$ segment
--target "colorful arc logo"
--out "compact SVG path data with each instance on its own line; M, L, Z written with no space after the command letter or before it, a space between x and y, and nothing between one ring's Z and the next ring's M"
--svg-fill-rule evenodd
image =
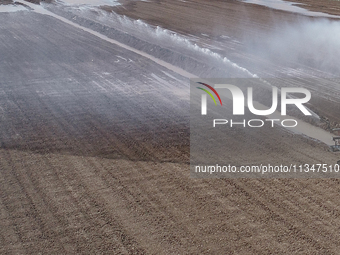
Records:
M196 82L198 83L205 86L210 89L210 90L214 92L214 93L218 98L221 105L222 107L222 102L220 97L216 90L211 86L207 84L200 82ZM196 87L199 89L204 91L208 94L210 95L210 96L213 100L215 104L216 105L217 105L216 101L213 95L206 89L200 88L202 87Z

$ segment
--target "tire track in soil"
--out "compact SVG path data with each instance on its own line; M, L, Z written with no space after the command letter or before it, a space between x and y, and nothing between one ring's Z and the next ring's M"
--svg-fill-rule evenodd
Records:
M53 180L45 179L45 175L40 172L36 173L35 170L36 164L30 164L26 162L23 167L21 160L15 159L19 162L8 161L8 165L1 163L4 170L12 166L16 167L20 166L28 170L17 173L12 167L11 174L15 179L15 183L20 183L17 188L9 186L1 192L5 197L6 203L6 197L11 196L7 192L18 193L19 198L7 204L7 210L11 212L16 211L13 207L14 205L18 210L18 202L23 206L27 205L27 209L23 211L17 211L17 215L12 213L11 219L16 229L16 233L26 252L30 254L41 252L43 250L58 254L65 253L64 247L68 248L68 252L72 251L84 254L92 254L99 251L104 252L118 252L115 254L144 254L143 250L139 248L135 241L125 233L121 225L103 209L102 205L87 191L80 179L75 179L74 174L71 170L75 162L68 162L67 166L60 164L59 156L55 162L43 155L38 155L35 160L39 162L40 170L45 169L53 175ZM23 229L20 218L23 218L33 226L38 227L39 232L32 238L26 236L36 229ZM54 182L59 189L52 195L47 191L53 189ZM37 245L37 244L49 243L50 247ZM5 152L10 159L12 156L10 152ZM7 175L5 175L6 180L12 179ZM93 243L90 247L85 244ZM25 157L25 153L18 153ZM48 174L48 178L52 177Z
M74 223L80 226L87 240L80 242L71 238L70 239L70 243L84 244L92 241L95 245L89 252L89 247L82 247L78 245L78 252L92 254L99 251L104 252L116 252L120 254L144 254L143 250L139 248L135 241L125 233L124 229L115 219L115 217L108 215L108 212L104 210L103 206L100 202L99 194L96 193L98 192L90 193L85 186L82 179L76 179L77 174L75 170L78 167L73 167L76 163L76 161L69 162L68 158L65 161L65 165L58 162L56 162L55 170L56 174L64 186L63 190L67 190L71 201L65 204L71 204L80 211L71 212ZM77 215L81 218L84 218L78 223ZM66 170L66 171L59 170L60 168ZM50 161L48 165L52 165ZM73 233L70 233L70 237Z
M233 186L247 197L249 201L253 201L263 209L269 213L271 220L274 220L282 225L279 229L285 229L289 230L288 235L294 235L294 239L298 238L300 241L306 242L305 247L312 247L316 250L313 252L321 252L328 254L331 252L336 252L337 248L337 244L328 244L327 249L319 240L323 235L319 228L316 236L309 227L308 221L311 225L314 222L309 211L308 215L300 212L305 211L306 207L300 205L302 208L297 212L287 210L287 205L279 203L283 196L284 198L285 185L274 185L275 190L271 192L264 192L269 191L261 181L255 180L260 187L253 186L250 180L232 182ZM323 241L329 241L329 233L326 229L323 233L326 235ZM288 194L292 201L294 201L294 192ZM290 180L286 182L295 182L295 180ZM289 209L293 209L290 205Z

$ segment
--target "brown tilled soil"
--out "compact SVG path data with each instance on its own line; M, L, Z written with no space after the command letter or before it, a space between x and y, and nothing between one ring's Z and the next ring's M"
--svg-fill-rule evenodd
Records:
M327 0L323 1L311 0L297 0L293 2L299 3L296 5L309 10L317 12L322 12L327 13L333 15L339 15L340 13L340 2L336 0Z
M14 2L11 0L0 0L0 4L7 5L7 4L11 4Z
M144 58L101 40L94 36L47 16L30 13L0 14L0 214L0 254L339 254L340 203L338 179L298 180L273 179L269 180L249 179L192 179L189 175L189 158L188 87L183 88L187 81L178 76L173 80L163 73L169 71ZM169 1L131 2L118 12L183 32L213 34L210 28L218 24L223 28L228 24L225 32L237 34L236 24L242 21L269 30L273 12L269 15L263 7L246 8L245 4L234 1ZM336 161L340 155L329 152L327 147L309 139L277 129L268 134L261 130L258 137L248 141L247 153L240 154L236 149L228 148L236 162L243 163L265 157L273 163L276 156L281 159ZM295 15L274 11L278 19L285 18L289 19ZM169 81L161 85L154 80L155 75ZM235 18L245 12L250 16L246 19ZM222 13L226 20L215 19L217 13ZM243 136L231 133L231 139ZM265 136L272 138L262 143ZM335 107L332 113L337 118Z

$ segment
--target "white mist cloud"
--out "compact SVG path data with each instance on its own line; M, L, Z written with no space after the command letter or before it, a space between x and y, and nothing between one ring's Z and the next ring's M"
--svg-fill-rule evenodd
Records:
M340 21L334 21L323 19L317 19L315 20L307 19L294 24L278 25L273 33L271 32L259 40L246 43L252 53L256 54L275 62L280 62L303 65L321 70L334 75L340 75Z

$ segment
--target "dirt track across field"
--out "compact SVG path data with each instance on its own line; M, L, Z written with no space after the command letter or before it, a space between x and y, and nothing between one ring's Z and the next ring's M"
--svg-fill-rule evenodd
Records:
M48 16L27 11L12 13L0 13L0 237L0 254L339 254L340 202L338 198L340 184L338 179L317 180L279 179L264 180L254 179L190 179L189 162L189 89L188 80L146 58ZM282 129L276 129L267 134L265 130L259 132L241 155L237 149L227 148L230 154L238 164L265 158L270 162L280 159L305 161L314 160L337 162L339 155L329 151L327 146L299 135L294 135ZM191 2L176 1L172 6L169 1L136 2L133 4L155 6L153 13L158 16L158 7L163 5L177 13L189 11ZM212 13L229 4L235 10L244 10L245 4L234 1L209 1ZM260 8L249 17L268 18L264 8ZM232 133L229 138L236 140L243 135ZM180 22L181 15L173 15L174 22ZM209 24L200 31L208 34ZM171 29L178 31L181 26L175 24ZM335 107L330 115L337 116ZM263 144L263 137L271 137Z

